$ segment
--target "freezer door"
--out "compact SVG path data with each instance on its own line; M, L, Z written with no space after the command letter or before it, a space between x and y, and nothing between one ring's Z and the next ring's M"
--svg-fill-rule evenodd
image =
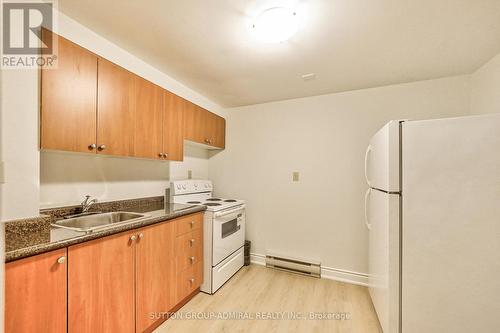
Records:
M389 194L373 189L368 189L366 196L365 206L366 208L366 224L369 231L369 291L381 325L384 333L397 333L399 326L399 244L400 208L400 196L396 194Z
M395 120L388 123L373 136L366 151L365 158L365 177L369 187L391 192L400 192L399 180L400 162L399 156L400 144L399 125L400 121Z
M403 124L403 178L402 307L403 333L480 332L499 332L500 326L500 115L490 115L441 120L408 122Z

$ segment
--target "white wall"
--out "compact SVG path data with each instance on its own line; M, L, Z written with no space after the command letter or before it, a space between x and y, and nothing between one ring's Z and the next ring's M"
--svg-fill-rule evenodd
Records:
M0 134L1 146L1 159L4 163L4 169L5 183L1 185L0 198L2 202L0 216L4 220L34 216L38 215L39 160L38 143L38 70L2 70L1 101L2 114Z
M208 150L203 148L197 147L185 142L184 147L184 159L182 162L178 162L174 161L170 162L170 180L179 180L188 178L188 171L191 170L191 175L193 179L208 179L209 167L209 159Z
M208 179L208 151L201 148L185 145L183 162L167 162L130 158L106 157L91 155L48 151L40 152L40 208L77 204L81 202L85 195L90 195L101 202L151 196L163 196L170 180L184 179L188 178L188 170L191 170L193 178Z
M103 157L84 154L78 154L54 152L42 152L40 166L40 204L42 208L64 205L77 204L81 202L85 195L90 195L101 201L105 201L163 195L166 187L168 187L169 171L168 162L146 160L130 158Z
M209 161L209 175L216 185L216 195L247 200L247 238L252 241L252 252L262 254L271 251L293 256L319 259L324 266L363 273L367 273L367 231L364 224L364 194L367 187L364 181L363 163L365 150L371 136L389 120L405 118L415 119L457 116L468 114L469 101L468 76L449 78L270 103L232 109L228 110L227 127L227 144L225 150L211 157ZM292 171L300 171L300 183L292 182Z
M500 54L499 54L471 75L471 103L470 110L472 114L500 113Z
M100 163L102 170L106 170L104 179L112 179L111 175L119 162L123 173L129 174L143 166L145 170L154 170L153 175L162 175L148 183L151 187L143 192L155 192L161 182L165 182L164 172L159 172L159 168L164 168L166 174L170 170L161 162L152 168L149 161L130 161L121 159L117 162L109 160L98 162L93 156L61 157L55 154L48 154L41 157L38 148L38 116L39 112L38 83L38 75L36 70L2 70L2 87L1 158L5 163L6 183L1 186L0 198L1 202L0 215L1 221L38 215L40 201L57 205L61 200L74 201L78 195L91 189L93 185L84 190L70 190L71 196L67 198L62 195L68 191L57 192L61 187L53 186L53 177L45 172L42 177L42 191L40 187L39 178L40 160L43 164L54 166L56 161L68 161L74 159L81 161L83 165L92 166ZM224 116L224 110L206 98L171 78L61 13L58 14L55 32L139 75L189 100L214 112ZM113 182L100 185L101 189L96 189L96 193L104 198L114 198L118 196L116 190L125 188L124 183ZM74 175L66 179L66 188L77 185ZM183 164L175 166L173 170L182 170ZM57 184L62 185L65 181L59 177ZM199 154L195 154L194 161L199 160ZM189 165L190 158L189 152L187 159ZM95 174L89 178L97 179Z

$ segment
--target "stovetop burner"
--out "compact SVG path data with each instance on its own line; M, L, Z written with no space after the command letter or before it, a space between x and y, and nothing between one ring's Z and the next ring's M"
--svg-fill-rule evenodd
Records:
M206 206L219 206L222 204L218 203L214 203L208 202L203 204Z
M207 199L207 201L222 201L222 199L216 198L211 198Z
M230 199L226 199L228 200L224 200L224 202L235 202L238 200Z
M202 202L198 201L189 201L186 203L193 204L199 204Z

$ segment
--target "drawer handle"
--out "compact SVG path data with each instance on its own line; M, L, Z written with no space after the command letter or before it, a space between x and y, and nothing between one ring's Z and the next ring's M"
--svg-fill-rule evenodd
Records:
M190 239L190 246L193 247L195 242L195 239Z
M67 257L63 256L61 258L60 256L57 260L57 263L60 264L64 264L66 262L66 258Z
M189 280L192 286L194 283L195 279L194 278L190 278Z
M193 264L195 260L195 257L193 256L189 258L191 262L191 264Z
M196 222L192 221L190 223L191 228L193 228L195 223Z

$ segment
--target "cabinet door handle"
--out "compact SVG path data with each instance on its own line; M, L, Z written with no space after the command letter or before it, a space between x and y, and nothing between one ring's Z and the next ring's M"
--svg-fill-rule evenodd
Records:
M164 154L163 153L159 153L158 156L159 158L163 158L164 156Z
M191 264L193 264L195 260L195 257L193 256L189 258L191 262Z
M195 279L194 278L190 278L189 280L192 286L193 283L194 284Z
M107 148L106 145L102 144L104 145L100 145L98 148L99 151L102 151L106 149Z
M168 157L168 154L167 153L163 153L163 157L166 158Z
M136 235L132 235L129 240L131 241L129 242L133 242L136 241L137 237Z
M190 239L190 245L192 248L195 242L195 239Z
M66 262L66 258L67 257L63 256L61 258L60 256L57 260L57 263L60 264L64 264Z
M196 222L192 221L190 223L190 227L193 228L195 223Z
M141 239L145 236L143 235L145 234L141 233L138 235L139 239Z
M88 147L89 150L93 150L96 149L97 146L94 142L92 145L91 143Z

